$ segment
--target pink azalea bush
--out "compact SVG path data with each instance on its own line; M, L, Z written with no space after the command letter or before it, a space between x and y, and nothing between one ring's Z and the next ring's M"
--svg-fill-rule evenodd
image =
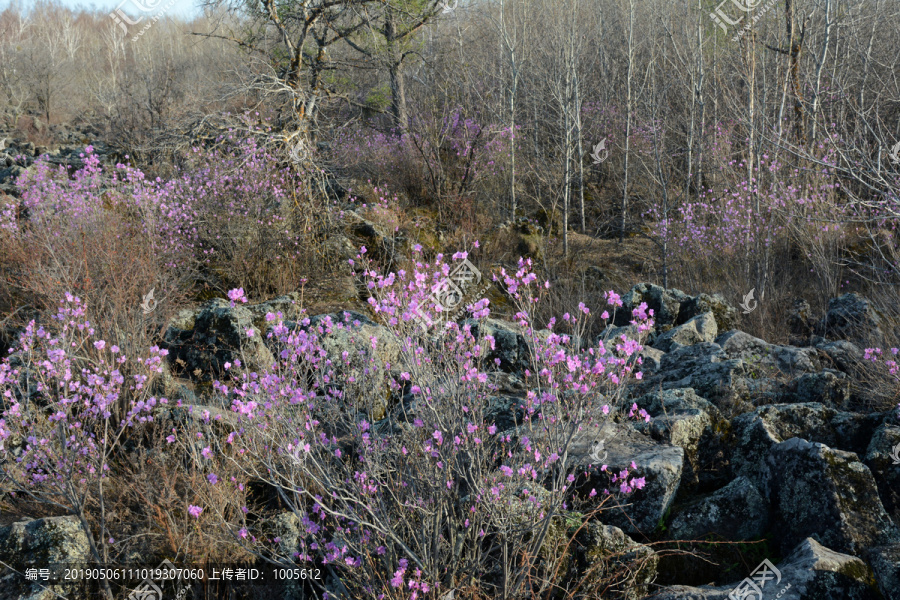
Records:
M89 538L93 558L99 562L106 556L110 530L101 514L91 514L95 503L103 505L104 487L112 475L111 461L133 429L142 427L153 420L151 413L155 407L166 404L167 400L151 394L153 378L162 372L166 351L153 346L145 358L125 356L119 347L99 339L80 298L68 294L50 323L42 326L33 320L29 323L11 354L0 361L0 458L0 478L6 491L62 510L79 518ZM122 368L129 362L138 364L137 374L126 378ZM99 536L89 524L89 517L99 518Z
M428 115L412 123L409 132L402 137L396 132L385 133L374 128L360 128L338 131L331 142L329 154L335 163L370 178L375 178L392 189L403 189L416 195L426 190L434 198L449 197L460 198L482 190L492 189L492 182L507 170L512 139L509 127L485 122L475 117L466 115L462 109L456 108L441 114Z
M254 519L252 507L239 507L245 519L219 521L232 540L260 556L272 556L287 563L310 561L326 566L339 577L353 597L415 598L450 588L473 577L484 587L504 581L512 594L540 567L536 561L551 524L573 508L576 474L570 455L574 437L594 435L622 406L623 388L639 374L641 341L622 339L614 352L602 346L576 349L571 336L538 326L532 316L550 284L539 283L529 261L522 261L515 273L500 272L496 277L517 304L516 324L531 350L525 377L529 390L521 405L523 417L519 427L502 430L489 407L499 392L495 339L483 332L491 311L485 298L468 305L462 323L446 320L435 301L443 280L465 253L458 253L451 262L439 254L433 262L417 261L411 268L382 275L361 254L356 263L363 271L373 310L385 327L374 333L349 315L290 323L269 313L266 337L277 359L264 373L231 366L231 380L213 384L240 421L211 451L215 460L239 467L247 477L230 482L235 487L259 480L268 484L289 511L302 535L289 546L269 521ZM604 465L594 465L618 490L603 489L604 496L628 494L646 484L633 467L614 474ZM644 305L633 312L642 337L653 322ZM328 342L339 335L350 344L338 354ZM584 306L582 314L564 317L576 329L590 311ZM608 293L611 311L622 306L617 295ZM485 573L488 564L499 564L503 572Z

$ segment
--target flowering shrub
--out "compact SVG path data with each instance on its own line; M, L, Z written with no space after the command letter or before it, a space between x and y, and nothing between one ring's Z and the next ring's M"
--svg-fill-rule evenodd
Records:
M875 347L864 349L864 360L872 363L876 365L882 364L890 376L893 387L891 397L896 402L896 387L900 380L900 368L896 358L900 353L900 349L894 347L890 348L890 354L886 354L882 348ZM898 404L897 420L900 420L900 404Z
M380 178L390 189L405 189L414 202L423 194L438 199L443 197L462 198L478 190L481 185L502 173L508 160L512 135L508 127L485 124L474 118L465 116L461 109L454 109L443 115L433 115L415 122L409 133L402 137L394 133L385 133L371 129L358 129L338 132L331 143L331 156L336 164L349 169L358 169L368 178Z
M94 559L101 562L107 558L107 547L112 537L103 516L104 483L110 478L113 458L129 431L152 420L151 409L168 401L150 394L152 378L163 371L162 360L168 351L153 347L146 359L129 358L115 345L98 338L92 325L85 317L85 307L78 297L68 294L51 323L46 327L30 322L21 337L15 353L0 362L0 459L0 479L9 492L54 506L78 517L88 537ZM95 503L100 503L99 534L95 536L88 520ZM123 376L122 367L130 361L140 364L139 373L128 379Z
M735 148L745 143L738 139L738 129L719 124L716 129L710 164L705 168L703 186L696 195L671 206L667 215L657 206L645 213L667 256L662 257L678 285L687 289L708 288L712 280L730 289L730 296L740 298L753 288L759 296L774 299L770 294L794 288L798 280L806 280L823 303L841 290L840 259L852 231L845 224L854 219L851 207L840 198L840 185L834 169L826 166L806 171L800 170L777 156L762 155L748 179L746 162L734 159ZM837 150L827 145L820 149L825 166L833 164ZM776 304L770 302L763 305L765 311ZM780 260L789 255L791 260Z
M419 597L473 581L485 591L493 588L506 597L518 595L536 569L553 567L536 562L552 522L571 507L575 477L570 451L574 437L600 427L620 409L622 390L630 378L638 377L640 341L622 339L614 353L601 345L578 350L569 336L538 328L531 315L549 284L540 285L526 260L514 274L501 271L497 277L518 304L517 326L531 349L521 425L504 428L491 404L498 391L496 380L499 358L489 359L498 342L482 328L491 311L484 298L467 307L467 321L443 321L432 296L453 265L439 255L433 264L417 262L411 270L381 275L361 258L371 305L384 325L378 335L354 339L362 329L348 317L289 323L269 313L267 338L278 360L262 374L232 364L230 382L215 382L215 390L228 400L240 420L224 441L207 448L211 459L228 462L245 473L246 481L232 481L231 486L266 481L292 515L302 534L289 542L272 532L270 521L221 522L235 541L258 553L287 562L312 561L325 566L353 597ZM645 481L629 469L608 476L621 495L642 487ZM341 331L353 342L339 355L328 351L327 340ZM634 311L634 321L643 335L652 323L644 305ZM564 317L576 330L589 309L582 305L582 314ZM608 293L611 310L622 305L616 294ZM376 421L376 408L384 405L388 393L387 412Z

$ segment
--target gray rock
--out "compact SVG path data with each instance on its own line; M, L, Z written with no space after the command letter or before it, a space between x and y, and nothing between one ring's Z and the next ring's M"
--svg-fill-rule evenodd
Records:
M164 431L168 432L172 426L189 426L200 423L221 424L223 431L230 432L239 426L239 415L227 408L198 404L189 404L183 403L180 407L175 401L157 408L154 412L154 419L162 426Z
M622 297L623 307L615 311L614 324L618 326L627 325L632 318L632 310L643 302L647 303L649 309L654 310L654 320L657 327L664 331L670 327L681 325L693 318L711 311L720 331L725 331L735 328L738 322L738 312L719 294L710 295L703 294L693 297L677 289L666 289L650 283L639 283Z
M763 462L771 448L777 444L791 438L800 437L813 442L826 444L831 447L864 455L870 439L884 417L880 415L867 415L837 411L820 403L770 404L734 418L731 423L732 469L735 475L745 475L758 482L758 476L763 468Z
M629 340L640 340L640 333L637 327L629 324L621 327L609 326L601 333L597 340L597 345L602 344L607 351L617 353L617 348L623 341L622 336ZM640 359L640 371L644 373L655 373L659 369L662 359L666 355L663 351L650 346L648 342L656 336L651 331L642 344L642 348L638 355Z
M635 402L640 408L644 408L652 417L657 417L693 409L702 411L717 419L721 418L719 411L712 403L697 394L693 388L677 388L662 391L652 392L638 398Z
M866 456L869 445L878 428L884 423L884 414L880 413L865 414L841 411L835 414L830 424L835 433L837 441L834 447L843 450L853 452L862 457Z
M614 324L618 326L627 325L632 319L632 310L645 302L649 308L654 311L654 321L657 326L675 325L679 317L681 306L692 298L680 290L674 289L665 289L657 285L646 283L642 283L635 286L622 297L623 306L615 311L614 318Z
M664 416L657 417L648 423L644 422L639 422L634 425L636 429L656 440L660 440L681 448L684 452L684 464L681 484L688 488L700 484L701 462L701 445L706 438L714 436L713 431L713 421L709 414L699 409L683 409Z
M674 539L697 540L709 534L716 534L730 540L750 540L763 536L769 524L769 504L752 482L744 477L739 477L723 488L682 508L674 515L668 528L668 536Z
M791 344L801 346L808 345L816 330L817 324L815 319L813 319L811 307L807 301L803 299L796 299L793 303L791 308L788 312L788 323L790 334Z
M0 183L0 196L4 195L4 194L13 198L21 198L21 190L15 185L11 183L7 182L8 183Z
M707 312L692 318L682 325L678 326L659 336L653 343L654 348L667 352L680 347L693 345L699 343L705 342L709 343L714 342L718 334L718 328L712 312Z
M655 580L659 558L650 547L637 543L625 534L621 529L592 520L575 537L576 551L576 559L572 565L580 580L587 574L582 588L588 590L601 588L605 590L604 597L613 598L620 600L639 600L647 595L650 584Z
M766 572L757 567L749 576L764 594L760 597L745 580L720 587L706 586L695 587L683 586L672 586L647 598L654 600L724 600L730 596L735 599L743 591L749 591L749 595L739 597L787 600L881 600L872 571L861 559L833 551L811 538L806 538L776 568L776 572L765 566Z
M865 554L865 558L874 572L876 582L884 597L889 600L900 600L900 543L886 546L880 546L869 549Z
M357 374L354 387L349 393L358 394L360 403L370 407L368 417L375 421L383 419L387 414L390 392L383 378L378 379L378 385L367 379L372 373L384 373L386 366L390 364L390 374L399 376L400 347L393 332L358 313L346 311L340 314L318 315L310 318L310 325L300 325L318 336L322 347L333 364L340 385L343 374L353 371ZM371 343L372 338L378 339L377 347L373 351ZM345 362L344 353L348 356Z
M864 353L857 345L845 340L838 340L830 342L822 342L816 345L817 349L824 351L832 362L834 367L845 373L853 374L863 359Z
M493 396L488 399L488 405L485 409L484 416L486 423L496 425L499 432L505 432L516 428L524 423L525 415L525 410L522 398L507 396Z
M900 460L900 426L884 424L877 429L871 439L865 454L865 463L871 470L878 488L879 494L885 508L896 522L900 522L900 464L892 457L897 455ZM895 453L894 448L899 448Z
M646 389L661 389L693 388L701 395L717 404L733 395L744 397L749 394L744 378L747 370L742 359L729 359L718 344L703 342L695 345L678 348L664 355L661 360L657 373L646 380Z
M873 305L869 300L854 293L850 293L829 300L827 312L822 322L823 335L832 339L844 339L854 341L864 345L877 345L885 338L881 327L886 324L885 318Z
M710 295L702 293L682 304L676 325L686 322L695 317L708 312L712 313L719 330L722 332L734 329L738 326L739 318L738 311L724 299L721 294Z
M675 347L662 358L658 372L645 380L644 389L661 388L666 389L690 387L719 406L750 401L760 404L790 401L792 396L791 380L812 373L819 373L823 368L818 350L771 344L740 331L730 331L717 337L714 343L700 342L691 346ZM840 398L841 383L836 380L841 378L835 374L835 381L823 376L819 381L821 394L831 393Z
M750 413L743 414L732 420L732 439L735 446L731 461L732 469L735 476L746 476L759 485L763 484L762 475L766 470L765 461L771 449L783 441L800 436L834 446L837 438L830 426L830 421L837 414L834 410L817 403L810 404L780 404L761 407Z
M793 397L795 402L802 403L816 402L836 408L845 408L849 406L851 395L850 379L845 373L829 369L816 373L806 373L790 381L785 392Z
M588 474L586 481L578 487L586 494L592 489L596 489L601 499L603 490L618 491L619 482L612 484L608 474L628 469L631 473L629 477L645 477L646 486L623 498L620 505L609 505L610 509L603 512L603 521L621 528L629 535L652 531L662 518L678 491L683 468L684 452L680 447L658 442L636 431L628 425L608 423L598 432L581 432L573 439L569 449L568 465ZM608 466L607 472L602 472L591 455L596 443L604 439L606 458L602 462ZM632 461L637 465L636 471L631 466Z
M648 346L646 346L640 351L639 356L641 359L641 366L640 370L644 373L651 374L658 372L664 356L665 356L665 352Z
M730 589L714 588L706 586L700 587L686 586L676 585L667 587L663 590L655 593L646 599L650 600L731 600L727 597L731 591Z
M302 301L301 294L297 292L293 292L286 295L264 302L256 304L248 304L246 306L253 316L253 321L255 326L264 331L268 325L264 324L269 323L266 319L266 315L270 313L276 316L276 320L294 321L298 320L301 316ZM357 318L363 316L358 314Z
M276 547L277 555L276 559L291 567L303 561L299 559L298 555L304 552L302 545L305 535L301 519L292 512L282 512L267 520L265 524L265 529L269 538L278 540ZM299 580L287 579L282 582L282 588L278 597L283 600L299 600L305 597L303 593L303 582Z
M721 347L724 354L730 359L740 358L750 365L776 369L783 374L793 376L820 371L823 367L815 350L807 348L801 348L771 344L741 331L731 331L719 336L715 341Z
M0 529L0 561L22 573L29 568L41 569L64 563L70 567L86 566L91 557L88 539L77 517L62 516L16 522ZM24 576L0 565L0 600L47 600L73 594L86 593L81 585L58 585L44 586L39 583L26 580Z
M27 170L19 165L14 164L12 165L0 170L0 183L7 183L14 184L17 178Z
M792 438L773 447L766 460L765 491L772 503L774 513L779 515L780 526L774 534L784 551L810 537L838 551L857 554L869 547L900 542L900 529L891 521L882 504L871 472L853 453L836 450L822 444L809 442L801 438Z
M174 374L186 376L196 380L205 381L223 377L225 373L224 363L232 363L243 357L246 366L255 370L264 369L274 363L274 357L264 342L265 330L259 326L265 321L254 323L254 312L241 305L230 307L230 301L215 298L198 311L191 330L183 330L169 327L166 332L163 345L169 350L168 360ZM253 337L246 334L249 329L255 330ZM182 318L179 322L184 323L188 321Z
M468 319L462 323L471 325L471 331L476 340L488 335L493 336L495 343L494 349L487 354L487 363L493 366L495 359L500 359L499 368L505 372L520 373L531 366L531 349L527 339L519 327L515 324L495 319L485 319L481 321Z
M778 566L782 581L772 580L765 584L766 593L771 588L775 593L789 584L790 588L778 600L816 600L824 598L830 598L846 600L877 600L879 596L872 571L862 559L834 551L823 545L813 538L806 538Z

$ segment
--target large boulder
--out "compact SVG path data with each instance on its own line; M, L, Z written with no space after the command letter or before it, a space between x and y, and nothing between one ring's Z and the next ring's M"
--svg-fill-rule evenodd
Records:
M482 320L468 319L463 321L463 325L470 325L472 334L477 340L490 335L494 340L494 349L488 353L486 359L489 365L495 365L495 360L499 360L499 369L508 373L521 373L531 365L531 348L528 340L519 326L508 322L490 318Z
M689 346L672 345L672 350L662 357L658 371L645 379L645 388L652 389L660 387L664 389L691 387L718 406L751 401L762 404L791 401L797 394L843 404L848 387L843 374L833 371L826 375L819 375L825 367L820 351L814 348L801 348L771 344L740 331L733 330L719 335L714 342L699 342ZM809 374L818 375L795 382L793 381Z
M891 600L900 599L900 544L873 547L865 552L865 557L874 572L877 584L886 599Z
M769 506L767 500L750 480L744 477L738 477L723 488L707 496L701 498L677 510L668 526L667 535L673 539L698 540L710 534L714 534L728 540L745 540L756 539L764 535L769 525Z
M618 326L627 325L632 319L632 310L642 303L646 303L649 309L654 311L654 321L657 326L671 326L677 323L682 306L692 298L680 290L663 288L657 285L646 283L642 283L635 286L622 297L623 307L617 309L614 315L614 324Z
M653 343L653 347L665 352L682 347L704 342L714 342L718 334L718 328L712 312L707 312L692 318L682 325L677 326L657 338Z
M0 528L0 583L0 600L50 600L71 594L86 593L82 585L52 585L42 582L42 577L30 582L23 574L30 569L45 569L62 565L75 568L86 566L90 559L90 547L85 531L76 517L62 516L22 521ZM56 573L56 578L60 578L63 573Z
M836 552L822 545L812 538L807 538L794 548L792 552L776 567L770 564L762 564L751 572L746 579L728 585L715 587L711 586L673 586L647 597L653 600L732 600L736 598L792 600L882 600L871 568L859 558Z
M873 305L871 301L854 293L850 293L829 300L827 311L822 323L822 330L825 337L832 339L844 339L858 342L865 346L879 344L885 338L881 327L887 324L883 315Z
M577 533L574 539L575 545L575 560L572 565L576 581L583 580L583 589L590 590L605 589L604 597L620 600L639 600L648 594L650 584L655 580L659 557L650 547L637 543L624 533L621 529L595 521L591 521Z
M693 388L702 396L718 404L736 394L742 397L748 396L746 386L742 384L745 375L748 371L741 359L729 359L718 344L705 342L678 348L664 355L655 374L645 379L646 390L661 389Z
M785 440L800 437L835 446L837 439L830 422L837 412L816 402L809 404L781 404L764 406L739 416L731 421L731 439L734 449L731 460L732 469L735 476L745 476L758 484L762 484L761 476L766 470L765 461L771 449Z
M846 408L850 405L851 395L851 379L845 373L830 369L825 369L816 373L805 373L789 382L785 390L785 394L793 397L794 401L803 403L816 402L837 408Z
M617 310L614 317L614 324L620 326L628 324L632 318L632 310L644 302L654 311L654 319L656 326L664 330L672 326L682 325L694 317L711 312L720 330L727 331L736 327L738 320L737 311L719 294L711 295L703 294L693 297L677 289L666 289L650 283L642 283L635 286L622 297L623 307Z
M725 483L720 479L727 476L724 461L723 437L728 425L717 408L707 400L697 395L693 388L658 391L643 396L634 401L638 406L645 409L654 418L649 422L639 421L634 424L635 428L655 439L680 447L684 450L684 469L681 482L687 491L696 486L717 488Z
M893 424L884 424L878 428L872 437L865 453L865 463L871 470L877 486L880 496L885 508L895 521L900 523L900 426Z
M788 439L799 437L814 442L826 444L831 447L864 455L870 440L883 419L883 415L868 415L837 411L820 403L770 404L732 419L729 442L733 450L731 456L731 467L736 476L746 476L759 483L759 474L765 470L764 462L770 450L776 445Z
M241 305L231 306L228 300L214 299L194 312L181 311L165 333L163 346L169 351L168 362L174 373L200 382L225 377L225 363L234 363L239 360L251 369L262 370L273 364L274 358L264 341L265 329L265 318L260 319L251 309Z
M369 409L369 418L376 421L385 417L392 397L386 376L397 378L401 369L401 350L395 334L385 327L375 323L359 313L347 311L311 317L308 325L303 323L295 326L308 330L318 337L321 346L338 376L334 384L356 386L351 393L365 396L373 402ZM352 380L342 375L352 373Z
M824 352L833 367L834 368L848 374L853 374L858 370L859 364L864 360L864 353L857 345L845 340L830 341L823 341L815 345L817 349Z
M646 482L645 487L613 501L601 516L603 521L621 528L630 535L645 534L654 530L674 499L679 487L683 468L684 452L680 447L655 441L627 425L608 423L595 433L579 432L569 446L568 466L575 467L575 473L587 473L578 483L579 495L586 496L592 489L598 492L597 498L604 498L603 490L608 489L612 492L618 492L619 482L611 483L609 474L629 470L629 478L644 477ZM603 440L605 457L599 465L595 455L597 442ZM600 470L604 464L608 466L606 471Z
M833 449L819 443L812 443L801 438L792 438L773 447L766 460L765 493L769 498L781 525L774 534L785 552L809 536L840 552L859 554L871 546L900 543L900 529L891 521L882 504L871 472L858 458L856 454Z

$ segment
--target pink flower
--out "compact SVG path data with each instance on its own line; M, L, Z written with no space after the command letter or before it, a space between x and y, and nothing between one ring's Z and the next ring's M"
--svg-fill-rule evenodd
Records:
M202 456L207 459L211 459L212 457L212 452L209 446L205 447L201 451Z
M105 349L104 348L106 344L104 340L101 340L94 342L93 346L99 350Z
M241 288L233 289L226 293L228 297L231 301L231 307L235 307L235 301L240 301L247 304L248 300L242 287Z
M199 518L201 513L202 513L203 509L202 507L191 505L189 505L189 509L188 510L189 514L195 518Z

